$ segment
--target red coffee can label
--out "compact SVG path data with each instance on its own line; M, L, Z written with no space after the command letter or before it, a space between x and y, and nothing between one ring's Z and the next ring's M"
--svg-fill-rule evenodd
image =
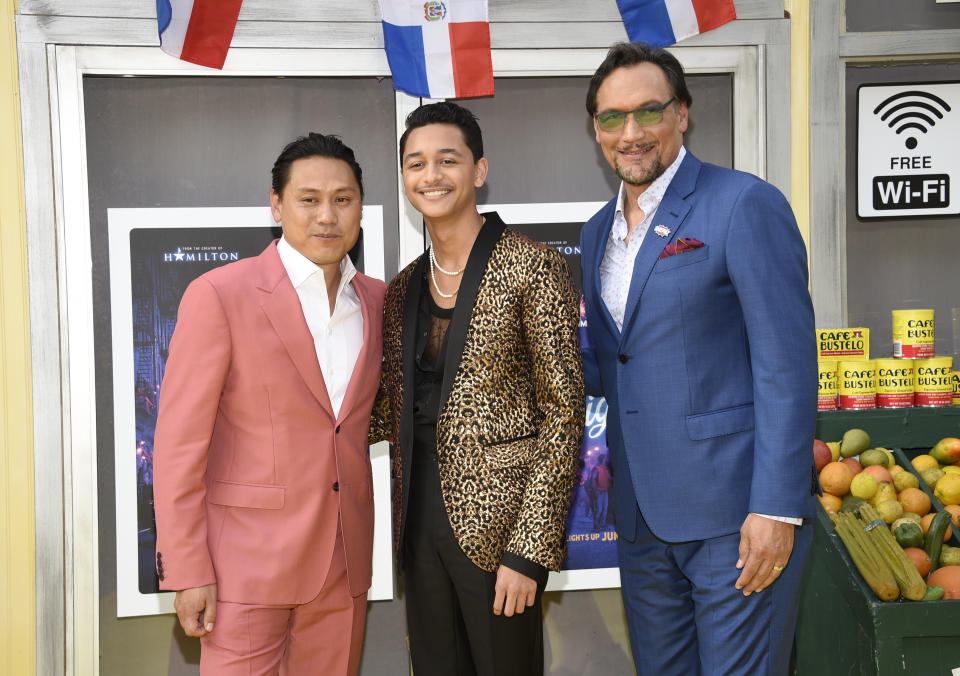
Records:
M877 407L877 399L876 394L853 394L849 395L838 395L838 408L842 410L848 410L871 409Z
M910 407L914 406L914 393L877 393L877 407L884 408L891 408Z

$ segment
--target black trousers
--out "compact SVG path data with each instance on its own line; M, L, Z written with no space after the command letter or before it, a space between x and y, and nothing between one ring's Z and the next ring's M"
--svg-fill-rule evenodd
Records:
M492 614L495 592L496 574L487 572L476 566L462 551L452 531L442 500L435 449L421 446L414 450L405 539L406 612L414 676L539 676L543 674L543 629L541 601L544 581L539 581L535 605L510 618Z

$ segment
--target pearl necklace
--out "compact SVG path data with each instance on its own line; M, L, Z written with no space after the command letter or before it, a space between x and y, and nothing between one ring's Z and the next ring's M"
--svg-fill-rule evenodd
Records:
M433 247L431 245L429 252L430 260L434 267L442 273L451 276L455 276L461 274L464 270L462 267L460 270L454 271L448 271L441 267L437 261Z
M436 259L433 247L431 246L429 250L429 256L431 264L430 274L431 276L431 280L436 291L439 296L446 299L452 298L458 294L459 288L451 293L448 294L441 291L438 286L435 274L435 269L438 269L442 273L451 276L459 275L463 272L463 268L454 272L448 271L441 267L436 260Z

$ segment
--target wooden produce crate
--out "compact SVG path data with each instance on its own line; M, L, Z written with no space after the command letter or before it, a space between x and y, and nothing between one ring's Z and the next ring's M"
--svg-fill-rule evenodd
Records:
M795 640L794 672L800 676L887 676L900 675L925 676L958 674L960 665L960 600L921 602L903 601L881 602L862 578L849 556L828 515L818 503L816 517L813 521L814 537L805 575ZM949 544L958 546L956 533Z

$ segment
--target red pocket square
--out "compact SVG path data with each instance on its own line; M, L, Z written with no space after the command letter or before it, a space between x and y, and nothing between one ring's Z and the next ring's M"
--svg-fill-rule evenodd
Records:
M663 259L678 254L697 249L704 246L704 243L694 238L679 238L675 241L665 246L658 259Z

